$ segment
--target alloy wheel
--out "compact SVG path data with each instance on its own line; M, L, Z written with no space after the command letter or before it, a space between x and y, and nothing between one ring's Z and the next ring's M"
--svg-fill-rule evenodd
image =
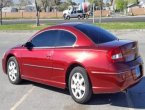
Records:
M14 61L10 61L8 65L8 73L10 80L14 82L17 78L17 74L18 72L16 64Z
M80 74L82 73L77 73L79 72L75 73L72 77L71 82L71 87L73 95L78 99L80 99L84 96L85 92L85 88L86 90L85 86L85 82L84 77Z

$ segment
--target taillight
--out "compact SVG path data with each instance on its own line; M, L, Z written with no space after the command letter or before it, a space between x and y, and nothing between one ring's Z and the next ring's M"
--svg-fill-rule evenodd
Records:
M110 50L108 54L108 57L110 61L114 63L115 62L123 62L124 61L123 54L120 48L116 48L111 50Z

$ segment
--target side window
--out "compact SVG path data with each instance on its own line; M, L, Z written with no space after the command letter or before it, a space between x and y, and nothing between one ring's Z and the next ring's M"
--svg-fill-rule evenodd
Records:
M55 46L56 41L58 38L58 34L57 36L58 32L59 31L53 30L49 31L46 31L41 33L32 39L31 43L32 43L34 47L51 47Z
M66 31L60 30L59 31L59 35L58 33L59 37L59 38L57 42L56 41L56 46L73 46L74 42L75 44L76 38L72 33Z

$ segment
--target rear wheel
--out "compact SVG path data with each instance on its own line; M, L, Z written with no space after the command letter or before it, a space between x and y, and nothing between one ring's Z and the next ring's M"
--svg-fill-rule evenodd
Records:
M86 13L85 18L88 19L89 17L88 13L87 15Z
M78 17L79 21L81 18L81 16L79 14Z
M88 78L87 73L85 69L81 67L75 67L71 72L69 78L69 90L72 97L76 102L81 103L85 103L90 100L92 93L92 91L90 83Z
M17 61L15 57L11 57L8 59L7 66L7 73L9 80L12 84L19 84L21 81L21 79L19 71L19 66Z
M66 19L69 20L70 20L70 16L66 16Z

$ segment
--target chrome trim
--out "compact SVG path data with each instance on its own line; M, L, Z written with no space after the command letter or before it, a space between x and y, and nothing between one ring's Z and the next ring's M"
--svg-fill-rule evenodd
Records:
M33 47L33 49L50 49L50 48L54 49L66 47L68 48L73 47L75 46L61 46L53 47L55 46L51 47Z
M65 69L61 68L58 68L52 67L52 69L59 70L63 71Z
M114 75L118 73L119 74L125 73L126 72L130 70L125 70L127 71L119 72L114 73L116 72L103 72L91 71L91 73L96 74L113 74Z
M41 68L50 69L60 70L63 71L65 69L61 68L58 68L45 66L35 65L27 64L23 64L24 66L28 66Z
M91 73L96 74L115 74L117 73L109 72L103 72L91 71Z
M43 66L35 65L28 64L24 64L25 66L29 66L34 67L43 68L52 69L52 67Z

